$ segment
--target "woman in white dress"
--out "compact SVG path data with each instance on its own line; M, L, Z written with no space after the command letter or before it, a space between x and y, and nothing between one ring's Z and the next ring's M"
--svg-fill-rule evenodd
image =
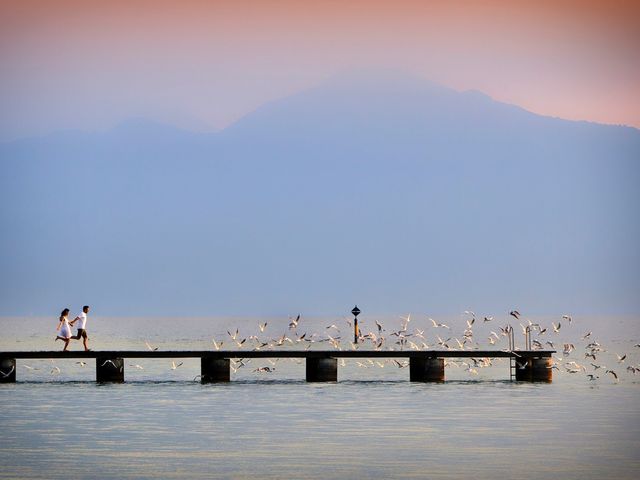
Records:
M59 320L59 323L56 329L56 341L61 340L65 342L64 346L63 351L67 351L70 339L71 339L71 328L68 322L68 317L70 310L66 307L61 313Z

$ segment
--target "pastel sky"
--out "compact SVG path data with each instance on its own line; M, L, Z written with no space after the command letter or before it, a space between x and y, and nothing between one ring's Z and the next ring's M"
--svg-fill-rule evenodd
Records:
M314 86L336 73L352 69L385 67L406 70L459 90L478 89L501 101L517 104L535 112L553 116L640 127L640 2L614 0L598 1L451 1L300 1L296 0L220 1L177 1L5 0L0 3L0 141L65 129L103 130L131 117L145 117L191 129L219 130L265 102Z

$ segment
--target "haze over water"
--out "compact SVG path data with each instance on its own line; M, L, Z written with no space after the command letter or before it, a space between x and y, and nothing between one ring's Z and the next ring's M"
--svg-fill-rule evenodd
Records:
M509 381L508 361L500 361L471 375L460 362L448 362L445 384L409 383L408 368L398 368L392 361L361 367L353 359L339 364L339 382L313 385L304 381L304 361L251 360L234 372L230 384L201 385L194 377L200 373L198 359L172 359L181 366L172 371L170 359L125 359L125 385L96 385L94 360L81 367L75 360L18 360L18 384L0 385L0 426L4 436L0 478L240 478L259 475L265 478L598 478L609 477L633 479L640 465L640 413L638 377L624 370L626 365L639 365L639 335L637 318L625 317L613 319L618 330L602 328L602 318L581 318L563 326L558 334L539 336L558 342L573 340L577 350L557 364L552 385ZM241 336L277 337L284 333L295 339L295 334L287 328L290 318L273 318L109 318L91 317L91 346L95 349L147 349L145 342L162 350L213 349L212 337L235 349L226 331L239 328ZM6 318L1 319L0 351L58 349L50 333L56 322L46 318ZM597 361L619 371L620 382L600 372L598 381L588 381L585 372L569 374L562 363L573 360L592 369L584 358L583 335L589 329L607 351L600 354ZM351 335L344 318L302 318L296 332L325 337L328 325L336 324L345 338ZM446 330L430 327L426 316L412 315L409 330L422 329L429 344ZM460 336L466 325L463 316L436 319L452 327L446 336ZM503 324L505 319L494 319L495 324L475 325L474 339L480 344L486 343L485 334ZM399 316L376 317L389 333L404 322ZM374 318L368 317L361 322L364 334L375 329ZM276 369L273 373L258 373L253 370L265 365ZM618 364L616 354L628 354L624 364ZM547 325L556 318L533 319ZM506 347L502 339L498 345L484 347L498 349ZM268 321L264 334L256 325ZM327 342L312 348L333 348ZM73 342L71 350L80 350L82 345ZM522 347L522 336L518 333L515 340Z
M94 359L17 360L17 383L0 384L0 479L266 478L319 479L636 479L640 470L640 248L640 94L640 3L614 0L564 0L520 2L502 0L176 1L4 0L0 8L0 352L63 349L53 338L59 310L91 304L88 332L93 350L235 350L230 383L201 385L199 359L125 359L123 384L97 384ZM304 359L241 359L250 349L350 349L352 301L361 307L362 349L445 350L507 349L506 324L514 326L517 348L525 347L521 327L531 324L534 349L553 349L553 383L514 382L507 359L447 358L444 384L410 383L407 358L339 360L337 383L306 383Z

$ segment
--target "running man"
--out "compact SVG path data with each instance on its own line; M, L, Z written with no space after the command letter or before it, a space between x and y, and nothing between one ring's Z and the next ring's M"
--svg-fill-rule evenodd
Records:
M70 322L71 327L78 321L77 335L69 337L78 340L82 337L85 351L89 351L88 344L88 337L86 331L87 315L89 312L90 308L88 305L84 305L81 313Z

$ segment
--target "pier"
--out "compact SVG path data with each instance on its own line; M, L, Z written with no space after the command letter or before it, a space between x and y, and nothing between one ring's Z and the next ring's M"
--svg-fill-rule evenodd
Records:
M125 358L201 358L201 383L217 383L230 381L230 360L244 358L300 358L306 361L306 381L311 382L335 382L338 378L338 358L408 358L410 382L443 382L445 378L445 358L510 358L510 378L519 381L552 382L552 355L556 351L546 350L357 350L255 350L251 351L231 350L222 351L194 350L187 351L30 351L0 352L0 383L16 383L16 359L96 359L96 382L125 382Z

